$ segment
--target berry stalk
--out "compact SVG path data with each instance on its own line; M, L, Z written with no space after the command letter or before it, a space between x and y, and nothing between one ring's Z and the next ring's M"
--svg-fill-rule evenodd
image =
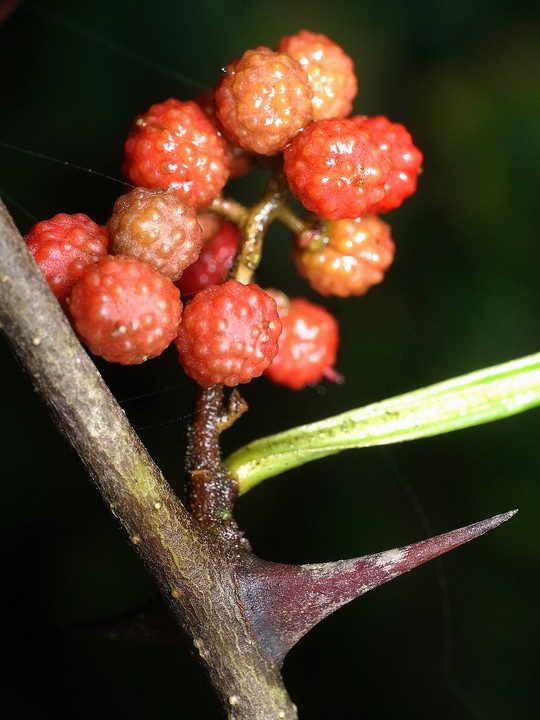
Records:
M219 441L221 433L249 408L235 388L229 396L229 406L225 410L224 389L220 384L207 389L201 389L197 394L194 410L194 418L189 431L187 462L187 508L204 529L218 533L232 548L240 549L242 542L240 531L232 515L234 505L238 492L236 484L222 460ZM247 547L244 542L243 549Z
M237 495L237 484L221 458L219 438L224 425L219 419L225 417L230 419L225 425L230 425L240 413L226 409L224 405L224 391L222 385L214 385L209 388L197 388L194 417L188 436L186 487L189 509L204 527L217 530L237 548L241 542L241 536L232 515L234 505ZM261 260L263 239L270 224L284 207L288 189L283 173L271 176L262 199L249 210L234 201L219 198L214 201L211 209L230 220L242 222L239 249L228 277L248 286ZM233 402L245 412L248 407L235 390Z
M268 182L265 192L260 201L250 209L241 233L240 248L228 278L234 279L244 284L252 283L253 275L262 259L262 245L265 234L270 224L278 215L285 202L288 192L288 187L283 173L276 173Z

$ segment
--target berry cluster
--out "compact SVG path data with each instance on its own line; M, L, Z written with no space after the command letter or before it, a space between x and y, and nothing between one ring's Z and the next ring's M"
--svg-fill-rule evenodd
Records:
M415 191L423 157L405 127L383 116L352 115L358 84L352 60L340 46L322 34L303 30L281 38L275 50L259 46L228 62L217 85L191 100L165 99L136 117L124 145L123 173L134 189L116 200L106 225L98 225L84 214L61 214L35 225L25 239L50 286L89 350L111 362L136 364L158 355L174 342L183 370L202 387L243 383L263 374L274 382L296 389L328 379L341 379L334 369L338 344L337 320L321 306L302 298L289 298L279 290L264 291L253 282L266 229L260 204L251 211L221 195L230 178L242 176L258 166L272 170L274 183L289 190L306 210L304 218L294 213L283 194L271 215L293 231L292 258L299 273L319 295L361 295L382 280L393 259L395 249L389 225L378 216L396 208Z

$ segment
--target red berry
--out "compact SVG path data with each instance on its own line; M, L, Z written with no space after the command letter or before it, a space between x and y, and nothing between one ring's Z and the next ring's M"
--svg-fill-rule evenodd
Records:
M86 215L81 213L71 215L62 213L48 220L38 222L25 237L26 243L33 255L54 294L64 306L73 285L87 266L96 262L99 258L107 253L108 237L107 228L97 224Z
M395 247L391 236L390 227L377 216L367 215L356 219L345 219L328 223L320 230L307 231L297 237L293 250L293 258L300 275L308 280L311 286L322 295L335 295L343 297L365 294L370 287L381 282L386 271L393 261Z
M372 205L383 199L385 192L385 183L392 167L369 133L361 128L351 119L325 119L312 123L294 138L284 151L284 169L291 191L302 204L320 217L335 220L358 217L367 213Z
M111 253L129 255L149 264L162 274L176 281L185 269L197 260L203 244L202 229L198 223L197 212L178 197L172 188L136 188L117 200L108 223Z
M325 308L302 298L293 298L289 300L285 298L278 302L278 309L282 327L278 352L271 364L263 373L274 382L298 390L312 384L318 383L325 377L335 381L340 378L333 368L335 362L339 338L337 321ZM275 291L268 291L275 298Z
M278 46L278 50L288 54L298 61L307 74L309 83L313 91L312 106L314 120L333 117L340 118L348 116L352 109L352 104L357 92L357 81L352 60L341 47L324 35L301 29L296 35L282 37Z
M261 375L277 353L281 326L275 301L256 284L244 285L234 280L229 280L223 284L211 286L197 293L185 309L181 326L175 342L179 355L179 360L185 372L201 386L207 388L215 384L222 384L232 387Z
M199 105L193 101L184 102L171 98L162 103L152 105L147 112L137 117L125 143L125 157L122 171L134 185L146 187L172 187L181 199L196 208L207 207L219 195L229 176L224 139Z
M414 145L410 134L402 124L392 122L383 116L368 117L364 116L356 116L352 119L361 127L368 131L379 146L383 154L391 162L391 170L385 184L386 193L383 199L377 202L369 211L375 214L387 212L400 206L404 199L416 191L418 176L421 170L423 156L420 150Z
M233 143L256 153L269 156L279 153L296 134L312 120L311 93L306 74L298 62L286 54L274 52L267 47L259 47L245 52L243 56L229 64L222 79L216 88L215 99L217 114L227 136Z
M162 353L177 335L182 309L179 291L172 282L147 264L127 256L104 256L95 264L87 268L73 288L70 298L69 309L78 333L91 352L109 361L126 365L139 364Z
M228 273L232 265L238 246L240 233L238 227L233 223L217 218L217 228L212 222L212 228L200 254L196 262L191 265L185 270L177 284L183 296L188 297L211 285L220 284L226 281Z

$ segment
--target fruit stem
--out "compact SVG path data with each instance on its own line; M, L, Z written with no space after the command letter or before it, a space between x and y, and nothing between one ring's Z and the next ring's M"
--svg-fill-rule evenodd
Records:
M208 209L210 211L234 223L240 227L245 223L249 215L249 209L234 199L218 196L212 203Z
M186 471L187 508L202 527L216 533L229 544L232 550L250 551L249 545L243 538L233 517L233 509L238 493L237 483L222 460L220 446L220 436L222 431L233 423L237 417L247 410L247 406L236 389L230 394L228 410L224 404L224 388L219 384L208 389L198 388L196 396L193 420L189 432ZM282 171L277 169L268 182L263 198L249 210L235 201L220 197L211 205L210 210L238 224L241 230L239 250L228 277L246 284L250 283L262 257L262 244L268 226L283 208L289 190Z
M200 526L219 535L232 549L247 549L232 513L238 493L238 487L222 460L220 445L220 433L232 424L248 408L236 389L229 396L228 407L225 406L225 393L222 385L215 385L208 389L199 388L196 395L193 420L189 430L186 469L186 490L188 511L199 522Z
M310 230L313 224L311 221L304 219L297 215L287 203L283 203L277 214L277 219L296 235L299 235L305 231Z
M278 216L280 210L283 206L288 192L288 187L282 171L276 173L269 180L261 200L249 210L245 223L241 228L240 247L229 275L229 279L234 279L245 284L252 282L253 275L261 260L263 239L270 223Z

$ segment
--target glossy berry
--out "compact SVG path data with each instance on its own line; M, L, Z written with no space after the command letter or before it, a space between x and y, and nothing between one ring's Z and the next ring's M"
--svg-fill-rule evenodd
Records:
M352 119L360 126L369 132L391 165L391 171L385 183L386 194L383 199L379 201L369 211L376 214L389 211L400 206L405 198L414 193L417 187L417 179L422 167L423 157L422 153L414 144L410 134L402 124L392 122L384 116L356 116Z
M112 215L108 222L111 254L129 255L149 264L162 274L173 280L177 280L185 269L197 260L203 244L203 235L195 209L181 200L172 189L154 188L137 188L119 198L115 203Z
M224 75L214 91L217 116L228 138L234 143L252 152L268 156L278 154L296 134L312 120L311 93L306 74L298 62L286 54L275 52L265 47L259 47L245 52L241 58L233 61L226 67Z
M334 381L341 379L334 369L339 338L337 321L326 309L303 298L281 299L277 300L279 314L282 325L282 332L279 339L279 350L271 364L263 373L274 382L296 390L302 389L308 385L319 383L324 377ZM276 299L275 291L268 291Z
M185 270L177 284L183 297L190 297L201 290L211 285L220 284L226 281L228 273L232 266L239 242L239 230L236 225L225 220L216 218L215 223L211 221L211 228L201 252L196 262L191 265ZM203 215L200 219L204 231L205 216Z
M318 120L325 118L342 118L347 116L351 113L353 101L357 92L357 81L352 60L339 45L329 39L326 35L312 32L308 30L302 30L293 35L281 38L277 50L288 54L298 61L307 74L309 83L313 93L312 101L313 119Z
M117 255L104 257L85 270L71 292L69 309L77 332L91 352L109 361L127 365L138 364L163 352L177 335L182 309L179 291L172 282L148 265L128 256Z
M175 342L179 355L179 360L185 372L201 386L207 388L215 384L231 386L249 382L252 378L260 376L276 355L281 327L275 300L256 285L244 285L234 280L229 280L223 284L211 286L196 294L184 311L182 324Z
M135 186L152 187L172 187L182 200L196 208L205 208L219 195L229 176L226 154L226 142L200 106L194 101L180 101L173 98L151 106L147 112L137 117L125 143L123 169L125 175Z
M357 125L352 119L325 119L313 123L296 136L284 150L284 169L291 191L304 207L322 218L333 220L359 217L370 211L371 206L383 199L386 193L385 184L391 169L390 164L368 132Z
M108 245L108 237L107 228L97 224L83 213L71 214L60 213L48 220L38 222L25 237L26 243L33 255L52 291L64 307L73 285L87 266L92 264L107 253Z
M297 237L293 249L293 258L300 275L306 279L314 289L322 295L334 295L343 297L365 294L371 286L380 283L393 260L395 248L389 225L374 215L367 215L356 219L345 219L327 223L322 231L307 231Z

